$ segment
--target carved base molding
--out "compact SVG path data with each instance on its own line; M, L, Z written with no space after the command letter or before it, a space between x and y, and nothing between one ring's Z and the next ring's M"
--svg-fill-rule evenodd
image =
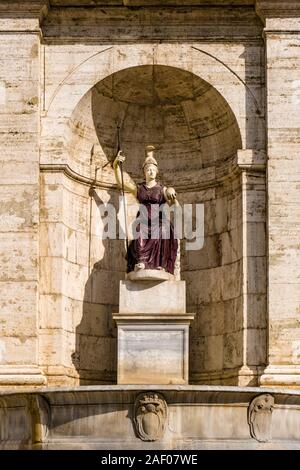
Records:
M264 370L264 367L258 366L243 366L230 369L226 369L221 371L203 372L204 373L191 374L191 378L190 382L194 384L213 385L227 385L250 386L258 386L260 377Z
M41 371L38 366L30 365L0 365L0 387L19 386L38 386L45 385L47 382L46 378Z
M260 378L260 386L268 386L293 387L293 388L298 387L300 388L300 365L269 365L264 371L264 372Z

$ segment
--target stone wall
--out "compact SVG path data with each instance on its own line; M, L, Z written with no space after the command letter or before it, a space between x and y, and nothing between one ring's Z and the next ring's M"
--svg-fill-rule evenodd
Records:
M112 386L101 386L60 389L61 387L44 388L42 392L0 393L0 450L104 450L137 449L145 451L182 450L281 450L295 450L300 448L299 410L300 398L298 391L276 390L270 388L167 385L163 386L132 385ZM160 405L159 429L154 419L146 421L149 408L149 401ZM144 407L143 422L140 418L140 400L147 400L148 409Z
M110 383L116 380L116 341L111 316L118 303L118 281L125 276L124 241L102 241L99 204L118 200L110 163L116 149L116 127L122 113L121 139L127 158L126 171L137 180L145 143L157 143L162 180L175 185L181 202L205 202L205 244L201 251L182 254L183 277L187 282L189 307L198 313L191 332L191 378L193 382L255 384L266 359L266 337L265 186L264 169L265 125L264 95L265 91L264 48L262 37L262 23L251 5L241 8L182 8L177 11L166 8L129 9L124 7L99 9L58 7L43 11L44 1L31 2L35 8L24 14L17 1L9 14L12 20L1 24L4 29L2 46L3 74L0 81L4 130L1 135L3 150L3 205L1 254L3 258L3 317L5 332L1 339L3 369L8 385L7 372L23 363L36 382L44 379L33 366L40 365L50 384L72 383ZM19 19L29 15L24 25Z
M38 368L38 314L39 258L39 147L40 129L39 125L40 59L39 19L23 18L8 18L2 4L0 11L0 52L1 56L0 79L0 138L1 160L0 191L0 229L1 233L0 262L1 266L0 285L0 385L8 385L41 384L45 381Z
M237 177L233 185L218 186L198 193L188 193L184 195L184 202L204 202L204 213L205 235L203 248L199 251L182 251L183 255L182 267L183 271L182 277L187 281L187 289L188 311L196 311L197 315L191 327L191 348L190 365L191 379L195 382L213 382L222 383L224 373L231 371L231 381L243 362L243 336L242 267L242 233L241 229L242 211L242 205L240 177Z
M182 277L187 281L188 311L197 311L197 316L191 327L191 354L190 358L191 380L196 383L257 384L257 379L266 361L266 268L265 245L265 180L263 174L250 175L242 172L232 181L198 193L191 192L182 196L184 202L203 202L205 210L205 237L203 249L197 252L182 250Z
M119 280L124 278L124 265L120 252L124 243L120 240L102 240L103 225L98 205L116 198L104 190L91 189L89 185L78 184L60 173L42 173L41 188L41 222L40 255L41 278L40 295L40 361L50 383L61 383L67 381L71 383L110 383L116 381L116 339L112 316L112 312L118 309Z
M300 126L299 109L300 86L299 75L300 60L299 55L300 37L299 2L288 1L279 5L274 2L259 2L258 11L265 23L267 98L268 119L267 124L268 166L268 263L269 267L268 288L269 327L268 346L268 366L262 379L262 384L300 386L300 342L299 311L300 299L299 270L300 262L299 239L300 220L299 215L299 185L300 177L299 150L300 146L299 133Z

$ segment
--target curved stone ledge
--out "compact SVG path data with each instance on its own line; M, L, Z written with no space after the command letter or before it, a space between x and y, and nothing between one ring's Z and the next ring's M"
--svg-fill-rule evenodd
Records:
M300 392L281 389L225 387L217 386L131 386L93 386L69 388L47 388L17 393L0 393L0 449L31 449L35 448L50 449L285 449L300 449ZM155 441L144 441L136 431L137 408L136 401L142 394L149 402L148 413L152 412L152 408L164 403L162 419L168 420L160 425L159 432L154 429L153 434ZM40 421L41 432L37 434L32 431Z
M230 181L242 171L249 171L257 173L261 173L265 172L266 164L265 166L266 157L265 152L260 150L249 150L239 150L237 154L222 162L215 168L203 169L198 176L199 180L195 183L188 178L182 178L176 186L178 192L183 191L190 191L201 190L215 187ZM63 163L55 164L52 163L48 164L40 164L40 173L62 173L68 178L79 183L93 187L105 189L118 189L117 184L91 178L83 174L78 173L67 164Z

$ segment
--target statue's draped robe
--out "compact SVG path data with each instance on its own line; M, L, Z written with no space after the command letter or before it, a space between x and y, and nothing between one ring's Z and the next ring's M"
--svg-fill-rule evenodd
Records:
M138 186L137 193L137 198L141 206L137 216L137 228L138 236L130 243L127 258L127 272L133 271L136 263L144 263L146 269L154 269L163 268L168 272L174 274L174 267L177 253L178 243L174 236L174 228L168 217L163 217L162 212L163 206L166 202L162 185L158 182L154 187L149 188L143 183Z

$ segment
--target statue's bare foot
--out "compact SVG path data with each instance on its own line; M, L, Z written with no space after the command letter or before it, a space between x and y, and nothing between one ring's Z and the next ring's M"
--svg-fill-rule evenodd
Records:
M145 268L145 264L143 263L137 263L135 266L135 271L140 270L146 269Z
M160 266L156 269L160 270L165 271L165 268L164 268Z

